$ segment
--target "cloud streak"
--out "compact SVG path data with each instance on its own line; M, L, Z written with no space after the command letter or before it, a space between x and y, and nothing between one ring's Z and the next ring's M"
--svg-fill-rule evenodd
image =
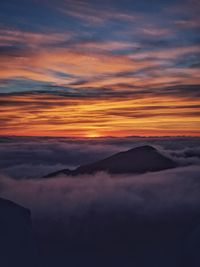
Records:
M195 8L186 0L181 7L179 1L171 2L155 1L150 5L144 1L134 4L128 0L123 4L119 1L112 1L99 3L90 1L52 1L30 4L23 4L24 17L22 20L20 13L15 15L20 21L13 21L12 8L18 9L23 8L15 3L3 3L1 8L5 22L1 24L0 33L0 101L6 108L1 114L1 121L4 125L1 130L0 134L22 134L20 127L26 135L61 135L74 136L78 133L83 136L112 135L116 136L137 134L146 135L158 135L165 131L166 135L179 135L181 130L183 135L199 135L197 97L199 97L199 58L200 50L197 35L198 25L197 12L199 5ZM46 13L46 19L34 19L35 14ZM159 108L155 102L161 102L164 108ZM153 10L157 10L160 15L155 17ZM172 110L176 100L176 111ZM188 106L193 106L193 110L189 110ZM178 123L175 130L175 119ZM75 118L73 123L70 118Z

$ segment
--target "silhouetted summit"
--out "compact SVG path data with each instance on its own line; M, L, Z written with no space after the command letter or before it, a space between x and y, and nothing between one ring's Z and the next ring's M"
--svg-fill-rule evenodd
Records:
M93 174L100 171L104 171L113 174L137 173L141 173L157 171L168 169L176 167L176 163L171 159L159 153L156 148L146 145L131 149L127 151L118 153L99 161L89 164L81 166L74 170L70 170L66 169L45 176L46 178L51 177L62 174L69 175L89 174Z
M36 255L35 244L32 236L32 232L30 211L27 209L22 207L15 203L11 201L0 198L0 253L1 257L0 262L0 266L5 267L15 267L13 266L28 267L26 266L32 267L39 266L36 263Z

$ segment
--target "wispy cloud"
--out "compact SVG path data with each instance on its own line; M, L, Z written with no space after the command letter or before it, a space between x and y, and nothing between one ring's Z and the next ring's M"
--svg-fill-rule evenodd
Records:
M197 105L199 94L199 56L200 52L199 41L195 33L198 25L197 13L198 3L195 9L189 0L184 2L181 8L177 1L166 3L156 2L152 6L142 1L134 4L128 1L124 4L112 1L95 3L91 1L57 1L51 0L30 7L26 4L22 7L30 14L39 12L38 7L46 11L47 19L44 15L43 24L40 17L36 19L27 16L24 11L24 21L20 18L18 24L13 22L6 3L1 7L5 12L4 21L0 29L0 99L6 109L2 111L1 119L3 126L0 133L21 133L20 128L26 129L26 134L35 134L40 128L39 134L59 134L76 135L77 132L84 135L93 134L130 134L134 132L144 134L148 132L162 133L168 129L170 133L175 134L175 120L178 121L177 133L192 133L197 134L199 127L197 123L198 110ZM179 106L186 106L176 113L172 110L174 98ZM155 101L163 103L164 109L157 108L147 111L150 106L154 106ZM187 106L194 106L193 110L188 111ZM10 17L10 23L5 18L6 16ZM160 13L156 17L155 10Z
M137 134L148 135L155 134L159 135L174 134L198 135L198 119L200 110L198 98L191 99L189 105L187 100L190 96L185 95L185 100L180 96L183 88L175 88L171 87L164 91L162 89L155 91L144 93L139 91L135 94L126 91L122 96L119 92L118 98L114 92L106 93L98 98L98 91L92 95L81 96L81 92L76 94L66 94L40 94L8 95L1 96L1 134L12 134L23 135L24 131L28 135L35 135L84 136L88 136L121 135L119 136ZM195 95L195 86L193 91Z

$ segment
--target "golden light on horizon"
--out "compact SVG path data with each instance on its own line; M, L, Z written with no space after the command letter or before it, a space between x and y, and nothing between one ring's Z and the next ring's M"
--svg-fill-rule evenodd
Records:
M54 136L82 137L91 138L95 138L109 136L114 136L119 137L136 135L143 136L187 135L200 136L200 126L197 108L199 100L193 99L188 106L187 98L169 97L162 98L158 97L151 97L140 99L130 97L129 99L88 99L87 102L83 99L66 98L61 96L45 95L45 97L38 94L33 95L15 96L5 96L2 103L6 103L0 109L2 117L6 118L0 128L0 135L8 135Z
M22 14L17 11L9 13L11 6L7 0L8 8L4 9L6 21L0 26L0 135L66 136L92 138L108 136L121 136L139 135L143 136L172 135L189 135L200 136L200 125L199 121L200 113L200 74L199 61L200 47L196 35L196 31L199 27L198 5L189 5L186 9L184 4L161 1L156 2L155 8L158 8L163 16L156 17L149 5L141 5L141 12L133 3L116 5L115 1L108 1L106 10L103 2L99 1L98 5L92 1L78 1L74 5L72 0L48 4L46 0L42 5L42 9L46 10L45 27L43 19L34 16L37 9L41 12L41 4L39 0L34 7L24 4L28 11ZM179 5L178 12L174 12ZM166 9L169 14L166 18Z

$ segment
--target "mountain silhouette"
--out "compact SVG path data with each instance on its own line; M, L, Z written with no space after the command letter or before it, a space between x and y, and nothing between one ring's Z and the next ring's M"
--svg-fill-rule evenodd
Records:
M99 161L90 164L82 165L74 170L65 169L46 175L45 178L48 178L63 174L66 175L71 175L73 176L83 174L93 174L97 172L104 171L111 174L120 174L137 173L139 174L147 172L153 172L173 168L178 165L171 159L159 153L154 147L147 145L131 149L127 151L118 153Z
M31 218L31 214L29 210L11 201L1 198L0 199L0 250L1 258L0 262L1 262L0 266L5 267L11 267L15 266L26 267L28 266L33 267L38 266L36 262L37 262L37 256L35 244L32 234Z

